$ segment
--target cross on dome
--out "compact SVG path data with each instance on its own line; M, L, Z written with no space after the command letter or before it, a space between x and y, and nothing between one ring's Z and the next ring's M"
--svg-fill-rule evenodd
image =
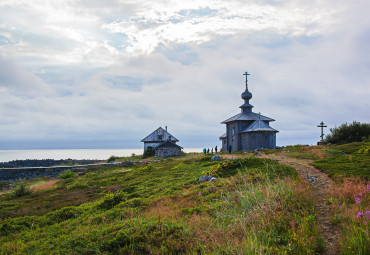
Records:
M246 87L248 84L248 77L247 79L248 75L251 75L246 71L243 75L247 76L246 77Z

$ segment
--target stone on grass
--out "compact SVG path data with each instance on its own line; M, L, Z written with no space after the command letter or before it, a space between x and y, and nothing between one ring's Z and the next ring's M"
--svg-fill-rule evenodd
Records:
M211 158L211 161L220 161L221 160L220 156L216 155L212 155L214 156Z
M198 181L201 182L208 181L212 181L216 180L216 178L211 176L203 176L199 178Z

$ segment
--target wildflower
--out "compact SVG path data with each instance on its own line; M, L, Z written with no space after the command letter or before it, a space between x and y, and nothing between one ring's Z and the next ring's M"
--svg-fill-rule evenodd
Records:
M370 184L367 184L367 191L369 191L370 193Z
M360 198L356 197L355 196L355 200L356 204L360 204L361 203Z
M360 191L359 196L362 197L363 193L362 195L362 191L361 193Z
M201 196L202 196L202 194L199 190L198 195Z
M366 211L366 219L370 219L370 211Z
M364 215L363 212L358 212L357 217L358 218L360 218Z

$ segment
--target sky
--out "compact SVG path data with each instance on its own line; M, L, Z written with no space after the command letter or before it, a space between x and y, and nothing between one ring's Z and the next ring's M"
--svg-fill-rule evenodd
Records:
M369 122L370 94L370 1L366 0L242 0L217 1L141 0L54 0L0 0L0 149L136 148L144 145L139 141L159 127L168 127L168 131L179 140L183 148L198 148L220 146L219 136L225 133L225 126L221 122L239 113L243 102L240 96L245 88L245 71L251 74L248 78L248 87L253 96L250 102L254 106L253 110L276 120L269 125L278 130L277 145L314 144L320 140L320 130L317 126L322 120L328 126L323 133L346 122Z

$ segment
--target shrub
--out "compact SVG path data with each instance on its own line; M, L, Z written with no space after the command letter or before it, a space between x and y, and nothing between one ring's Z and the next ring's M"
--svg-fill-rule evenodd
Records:
M0 224L0 236L6 236L12 233L15 233L27 230L27 229L31 229L33 226L37 226L39 223L39 219L35 216L23 216L25 217L10 219L5 222Z
M59 176L61 179L67 179L72 178L76 175L75 174L73 171L69 170L66 171Z
M26 182L25 180L19 180L12 190L11 192L13 196L18 197L32 193L30 188Z
M107 163L113 163L116 159L117 161L118 157L111 155L113 156L111 156L107 159Z
M362 123L354 121L352 124L349 124L345 123L336 128L331 128L330 130L331 134L327 135L323 142L326 144L330 143L335 144L340 144L356 142L361 142L365 137L365 139L370 136L370 123Z
M281 176L296 175L294 168L282 165L275 161L271 160L252 157L252 158L237 159L225 161L219 163L211 166L208 171L203 171L202 174L205 175L223 177L229 177L234 175L238 173L238 171L246 172L253 172L258 169L260 171L271 176Z
M206 162L211 161L212 157L212 155L203 155L199 161L202 162Z
M143 158L146 158L151 157L155 155L155 151L153 147L149 146L148 146L146 150L144 151Z
M67 206L69 207L62 207L64 208L48 213L45 217L50 221L48 222L52 224L56 223L60 223L60 222L79 217L83 211L81 208L72 206Z
M110 209L119 204L122 202L126 201L128 197L128 193L122 191L118 191L113 194L108 194L103 198L99 201L98 206L99 209L107 210Z

